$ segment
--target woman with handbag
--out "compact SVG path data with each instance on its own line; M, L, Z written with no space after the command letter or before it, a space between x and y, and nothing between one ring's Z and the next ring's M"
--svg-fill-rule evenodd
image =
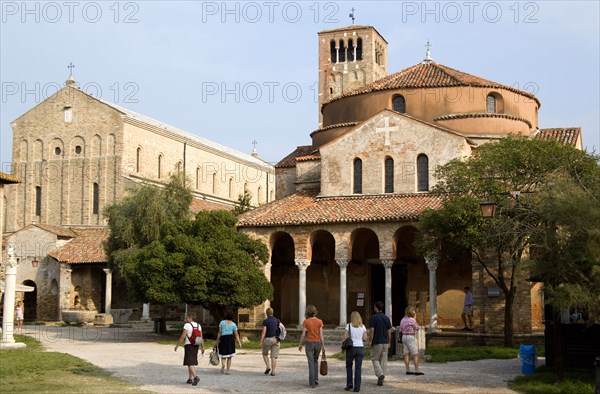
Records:
M220 372L223 374L230 375L231 371L230 371L232 359L236 354L235 342L236 344L236 340L240 348L242 347L242 343L240 339L237 326L233 319L233 311L229 310L225 314L225 319L220 322L217 337L215 342L218 347L219 356L221 360L222 364Z
M317 313L317 308L313 305L308 305L306 310L305 317L306 317L302 324L302 332L299 347L299 351L302 351L303 346L305 345L305 353L307 358L309 371L309 386L313 388L318 385L319 367L319 355L324 344L323 331L323 322L316 317Z
M345 344L348 338L351 342L351 347L346 348L346 367L347 383L344 390L348 391L352 390L359 393L361 385L361 376L362 362L364 358L364 341L368 341L367 334L367 330L363 323L360 315L357 311L353 311L350 318L351 322L346 327L343 339ZM354 381L353 378L353 362L355 366Z

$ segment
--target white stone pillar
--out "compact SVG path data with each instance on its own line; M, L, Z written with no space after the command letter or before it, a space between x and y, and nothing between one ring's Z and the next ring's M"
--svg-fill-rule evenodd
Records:
M148 303L143 303L143 307L141 321L147 322L150 321L150 315L149 317L150 308L150 304Z
M391 272L394 261L392 260L382 260L385 270L385 313L392 321L392 272Z
M345 327L347 323L347 270L348 260L345 258L336 258L336 262L340 268L340 292L339 315L339 327Z
M111 309L112 297L112 272L111 270L107 268L102 270L106 273L106 279L105 300L105 313L110 313Z
M437 311L437 288L436 271L438 264L437 259L433 257L427 257L426 262L429 272L429 287L430 309L430 322L428 332L438 332Z
M302 322L305 318L306 302L306 271L310 264L309 260L303 259L296 259L295 264L299 270L299 304L298 327L300 330Z
M14 326L15 296L16 286L17 262L14 250L14 243L8 243L7 257L8 257L5 267L4 309L4 314L2 326L2 340L0 344L1 348L13 348L23 347L27 346L23 342L16 343L13 336Z

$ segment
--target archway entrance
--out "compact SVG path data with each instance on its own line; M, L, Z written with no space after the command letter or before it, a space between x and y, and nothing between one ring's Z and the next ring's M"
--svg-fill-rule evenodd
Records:
M348 267L348 276L353 286L350 292L349 297L348 314L355 310L362 314L363 319L367 320L372 313L372 307L375 301L384 300L385 284L383 266L381 266L379 258L379 241L377 236L374 231L366 228L362 228L354 231L351 236L351 260Z
M30 280L26 280L21 284L35 288L33 291L24 293L24 322L33 322L37 320L37 288L36 283Z
M311 260L310 265L307 270L307 305L312 304L316 306L319 312L318 317L323 321L325 325L336 326L339 324L339 268L335 261L335 241L332 234L324 230L320 230L313 233L310 238L311 246Z
M295 255L294 242L292 238L288 233L282 232L276 232L271 237L271 282L274 288L273 299L270 301L275 313L285 325L297 324L298 316L298 287L299 275L297 267L295 265Z
M412 226L404 226L395 231L394 238L395 262L392 271L392 298L393 302L392 309L392 323L397 326L404 315L405 308L408 304L408 268L423 262L423 258L417 255L414 245L414 241L418 230ZM428 279L423 276L423 280Z

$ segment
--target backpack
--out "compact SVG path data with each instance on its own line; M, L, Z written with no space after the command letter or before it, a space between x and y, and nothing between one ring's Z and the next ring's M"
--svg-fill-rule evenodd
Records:
M285 327L278 318L278 324L279 322L278 328L276 332L276 336L278 341L284 340L287 334L287 332Z
M191 345L200 345L202 341L202 333L199 325L194 326L193 323L189 323L192 325L192 335L187 337Z

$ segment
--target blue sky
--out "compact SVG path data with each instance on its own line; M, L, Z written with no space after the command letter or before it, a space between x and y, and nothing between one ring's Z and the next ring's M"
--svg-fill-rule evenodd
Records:
M2 1L0 72L2 95L0 116L2 169L6 171L12 153L12 133L10 122L36 105L65 83L70 61L75 64L73 74L81 88L103 99L247 153L251 152L254 139L261 158L275 163L298 146L310 144L309 134L318 127L318 109L315 94L318 78L317 31L350 25L349 10L355 8L356 24L375 26L388 42L388 72L393 73L420 62L424 57L426 41L430 39L432 58L441 64L536 94L542 104L539 114L540 128L582 126L584 143L588 150L600 150L599 1L551 1L505 2L339 1L335 2L295 1L217 2L209 1L108 1L38 2Z

